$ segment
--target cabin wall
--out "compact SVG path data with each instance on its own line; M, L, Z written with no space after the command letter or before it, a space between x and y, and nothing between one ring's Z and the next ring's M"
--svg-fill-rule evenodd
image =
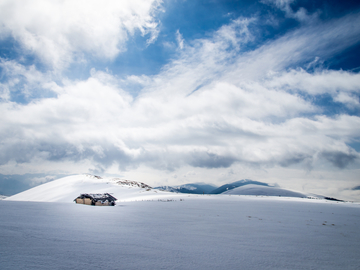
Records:
M101 201L97 201L95 204L95 206L109 206L109 203L107 202L102 203Z
M84 200L85 199L77 198L76 199L76 203L80 204L84 204L85 203Z
M92 200L89 198L84 198L84 203L87 205L92 205Z

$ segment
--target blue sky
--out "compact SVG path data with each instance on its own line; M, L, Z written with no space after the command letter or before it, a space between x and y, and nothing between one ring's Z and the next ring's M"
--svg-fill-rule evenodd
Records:
M287 188L350 199L360 199L360 193L350 189L359 185L360 166L360 55L360 4L355 1L305 1L283 0L243 1L163 1L157 0L109 1L9 1L1 0L0 5L0 100L1 117L0 193L9 194L65 175L87 173L121 177L144 182L154 186L202 182L222 184L246 178L280 185Z

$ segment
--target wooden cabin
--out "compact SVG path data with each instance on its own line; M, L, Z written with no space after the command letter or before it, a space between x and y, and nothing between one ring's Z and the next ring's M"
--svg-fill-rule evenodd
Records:
M98 194L91 194L85 193L87 194L80 194L74 201L79 204L93 205L98 206L114 206L117 199L108 193Z

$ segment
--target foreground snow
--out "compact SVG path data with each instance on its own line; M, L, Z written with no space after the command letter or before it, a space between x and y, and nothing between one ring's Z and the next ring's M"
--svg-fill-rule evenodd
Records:
M56 180L7 198L0 201L0 265L2 269L124 269L360 269L360 204L347 202L338 202L303 198L303 194L266 187L249 185L233 189L226 194L212 195L179 194L154 190L141 183L117 179L103 179L87 175L77 175ZM72 203L80 193L106 193L111 193L118 199L116 207L96 207ZM260 190L265 196L239 196L233 194L252 194L261 195Z
M294 198L215 195L200 195L192 196L182 193L178 200L161 200L130 202L122 202L114 207L96 207L66 203L45 203L12 201L4 200L0 201L0 261L1 269L176 269L360 269L360 204Z

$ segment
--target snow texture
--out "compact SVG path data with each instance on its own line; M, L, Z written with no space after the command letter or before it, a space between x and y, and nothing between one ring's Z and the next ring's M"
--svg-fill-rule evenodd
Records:
M215 195L178 194L129 185L120 185L111 179L102 179L81 175L63 178L42 185L0 201L0 265L2 270L15 269L140 269L336 269L360 269L360 203L329 201L290 197ZM118 198L116 207L98 207L72 203L73 199L81 193L106 193L111 193Z
M0 264L2 270L15 269L113 269L327 269L360 269L360 204L293 198L232 196L223 195L185 195L182 200L162 200L131 202L124 202L114 207L100 207L63 203L41 203L0 200Z

